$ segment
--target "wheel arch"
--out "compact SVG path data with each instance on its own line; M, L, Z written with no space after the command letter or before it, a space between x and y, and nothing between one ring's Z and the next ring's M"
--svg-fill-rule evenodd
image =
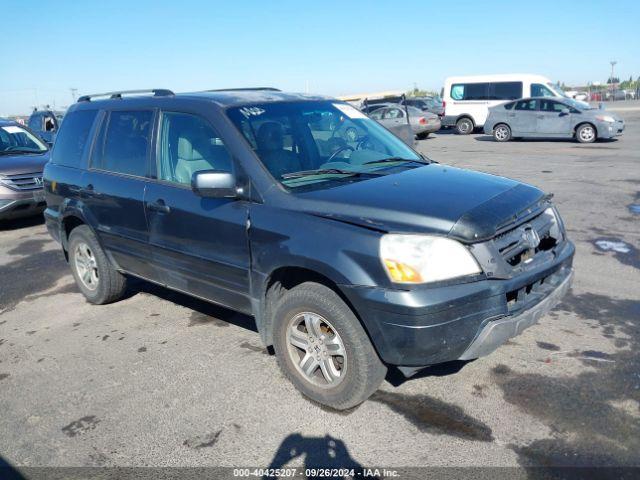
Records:
M467 113L464 113L457 116L455 121L456 125L458 121L464 118L466 118L470 120L475 128L477 126L477 122L476 121L471 114Z
M271 346L273 342L273 313L277 303L287 291L306 282L312 282L320 284L334 291L352 311L368 335L366 326L352 303L341 289L339 283L326 274L315 269L294 265L286 265L275 268L265 279L261 292L259 314L255 316L257 325L262 340L266 346Z

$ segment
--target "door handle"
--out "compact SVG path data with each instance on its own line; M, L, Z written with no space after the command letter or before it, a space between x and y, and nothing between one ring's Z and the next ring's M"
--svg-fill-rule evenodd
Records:
M538 120L539 119L543 119L545 118L544 115L537 115Z
M154 211L159 213L166 214L170 213L170 207L161 199L159 199L155 202L151 202L147 203L147 207L150 211Z

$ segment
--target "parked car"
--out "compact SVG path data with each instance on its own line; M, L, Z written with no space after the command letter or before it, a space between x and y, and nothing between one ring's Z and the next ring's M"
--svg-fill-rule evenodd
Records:
M393 105L397 105L397 103L389 102L385 102L381 103L374 103L370 104L368 103L364 103L360 106L359 110L366 114L369 114L376 110L380 108L387 107Z
M64 116L63 112L46 109L47 110L39 110L35 109L29 118L27 124L31 130L35 133L50 146L53 145L54 140Z
M0 120L0 220L31 216L41 214L45 207L42 177L44 166L49 158L49 149L33 132L16 122L4 120Z
M588 102L590 97L589 93L588 92L580 91L576 91L570 90L564 92L565 96L566 96L575 100L583 102Z
M429 112L438 115L438 117L444 116L445 109L441 100L436 99L432 97L410 97L405 100L401 100L399 103L402 105L406 104L413 107L425 112Z
M394 133L402 138L406 137L407 125L407 119L404 105L394 104L374 110L369 116L381 124ZM439 117L432 113L422 111L414 107L407 106L406 109L409 115L409 122L413 135L419 139L427 138L430 133L437 131L441 128L441 123Z
M445 80L444 97L445 114L442 120L443 126L455 126L457 133L462 134L470 134L477 128L483 127L491 107L513 100L525 97L545 97L566 98L564 92L547 78L539 75L519 74L505 74L503 75L494 75L450 77ZM584 106L589 106L585 102Z
M612 138L623 134L625 126L624 121L613 113L593 108L585 108L576 102L570 99L561 100L544 97L522 99L491 108L484 127L484 132L494 136L495 141L504 142L514 137L567 138L573 138L582 143L591 143L600 138Z
M605 100L610 101L620 101L628 99L630 97L625 90L615 89L617 90L607 90L605 93Z
M504 178L441 165L424 158L375 121L348 104L328 97L246 89L182 94L157 89L150 95L117 93L105 100L85 95L69 109L44 175L47 200L46 225L53 238L60 241L77 285L90 303L104 304L123 298L128 276L139 277L253 316L263 344L273 346L281 370L304 395L331 408L348 409L367 399L384 380L388 365L397 365L407 376L427 365L458 359L468 360L486 355L533 323L560 300L571 284L574 249L551 198L535 187ZM338 150L325 150L326 126L318 132L314 126L334 123L345 117L367 133L367 138L345 144Z

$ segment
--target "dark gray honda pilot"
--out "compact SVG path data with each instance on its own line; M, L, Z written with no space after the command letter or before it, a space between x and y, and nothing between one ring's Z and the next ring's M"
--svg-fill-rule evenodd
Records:
M51 236L60 241L79 288L91 303L102 304L118 300L124 294L127 276L135 276L254 316L263 343L273 346L281 369L297 388L313 400L340 410L355 406L372 394L383 380L388 365L396 365L407 377L423 366L458 359L473 359L487 354L534 323L560 300L571 284L574 247L549 196L531 186L500 177L440 165L421 156L373 120L347 104L330 98L287 93L264 88L176 94L168 90L121 92L83 97L69 109L44 174L47 205L45 215Z

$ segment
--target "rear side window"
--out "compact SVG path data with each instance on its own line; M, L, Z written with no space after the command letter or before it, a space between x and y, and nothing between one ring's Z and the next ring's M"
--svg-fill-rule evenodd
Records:
M454 84L451 88L451 98L454 100L487 100L489 96L489 83L468 83L464 84Z
M65 120L57 136L52 154L51 162L58 165L79 168L81 163L93 124L98 112L97 110L83 110L69 113L65 116Z
M517 99L522 97L523 86L522 82L496 82L490 84L489 99L494 100L512 100Z
M537 107L536 102L537 104L536 100L521 100L523 101L518 101L515 106L515 110L524 111L535 111Z
M93 157L92 167L111 172L137 176L146 176L147 172L148 156L153 115L153 111L112 111L99 137Z

